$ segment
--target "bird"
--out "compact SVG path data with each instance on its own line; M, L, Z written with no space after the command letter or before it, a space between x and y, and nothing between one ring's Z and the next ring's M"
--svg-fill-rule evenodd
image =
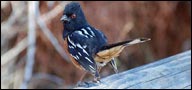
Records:
M60 20L62 21L64 29L62 35L64 40L68 39L67 40L67 45L68 51L70 54L71 59L73 64L78 68L87 72L88 72L94 76L94 77L93 81L98 82L100 82L100 77L99 73L100 69L106 65L108 63L110 63L116 73L118 72L114 57L115 58L118 57L124 48L131 45L148 41L151 39L147 38L141 38L133 39L125 41L112 44L108 44L108 41L106 36L105 35L101 30L97 29L89 24L85 16L80 4L77 2L71 2L66 5L65 6L63 13Z

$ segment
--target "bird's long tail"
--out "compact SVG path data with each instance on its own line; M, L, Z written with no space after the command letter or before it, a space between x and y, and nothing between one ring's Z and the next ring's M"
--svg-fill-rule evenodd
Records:
M145 42L151 40L148 38L137 38L139 39L135 39L121 42L113 44L112 44L105 46L102 48L101 49L96 55L96 57L94 59L99 62L108 61L109 61L113 58L119 56L119 55L123 49L127 46L133 45L136 44Z
M113 47L122 46L120 45L124 46L128 46L136 44L145 42L151 40L148 38L137 38L139 39L134 39L121 42L116 43L114 44L110 44L106 46L105 46L102 48L101 48L100 52L101 51L113 48Z

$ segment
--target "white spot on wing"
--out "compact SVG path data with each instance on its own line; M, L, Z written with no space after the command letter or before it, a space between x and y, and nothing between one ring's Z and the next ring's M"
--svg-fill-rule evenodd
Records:
M79 59L79 58L76 54L76 58Z
M83 34L82 31L76 31L78 34L87 38L88 38L88 36Z
M84 48L78 43L77 42L77 47L81 48L82 49Z
M83 31L76 31L78 34L83 35L85 35L81 32Z
M70 45L69 44L69 48L75 49L74 48L74 47Z
M76 46L72 40L71 40L69 36L68 35L68 40L75 48Z
M94 63L87 57L85 57L85 60L86 58L89 62Z
M87 46L88 45L83 45L84 50Z
M86 28L90 31L93 36L95 36L95 35L91 28L89 27Z
M89 28L88 26L87 29L91 30L90 26Z
M81 56L82 56L80 52L77 53Z
M78 60L76 57L71 54L70 53L71 56L77 60Z
M82 27L81 31L82 29L85 34L89 35L89 33L83 28Z
M93 36L89 34L86 30L87 29L82 28L81 30L83 30L83 32L91 37L93 37Z
M89 55L83 48L83 52L87 54L89 57Z
M94 70L95 70L90 64L89 66L90 68Z
M82 49L84 53L86 53L89 57L89 55L85 49L78 43L77 46L78 47Z

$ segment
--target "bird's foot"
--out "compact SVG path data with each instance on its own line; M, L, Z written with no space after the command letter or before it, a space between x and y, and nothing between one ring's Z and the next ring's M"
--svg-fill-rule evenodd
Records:
M79 81L76 85L76 87L86 87L86 88L95 86L99 85L97 83L89 81L90 82L83 82Z
M93 81L95 83L100 84L101 82L99 77L95 77Z

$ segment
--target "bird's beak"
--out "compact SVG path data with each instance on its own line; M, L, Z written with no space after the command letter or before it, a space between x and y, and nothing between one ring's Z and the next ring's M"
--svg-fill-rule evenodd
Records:
M65 15L63 15L60 20L63 22L69 22L71 20Z

